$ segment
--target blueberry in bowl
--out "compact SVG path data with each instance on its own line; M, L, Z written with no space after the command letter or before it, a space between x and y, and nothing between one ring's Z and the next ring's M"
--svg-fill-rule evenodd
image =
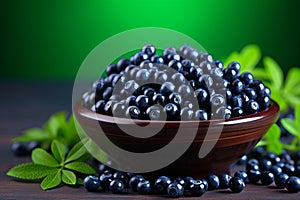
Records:
M164 174L168 176L192 176L196 178L204 177L212 173L217 174L228 173L231 165L245 154L251 151L256 144L276 120L279 110L278 104L271 99L269 89L249 72L241 72L241 65L237 62L233 62L225 67L221 61L214 61L208 53L199 52L185 44L179 48L169 47L164 50L162 55L157 55L154 45L147 44L137 53L130 58L124 58L106 67L106 77L101 77L93 83L91 89L82 95L82 99L75 104L74 113L79 124L90 138L109 156L115 153L111 146L104 144L102 132L113 145L126 151L142 155L153 152L154 157L151 162L164 163L159 167L152 167L142 163L149 163L149 159L139 157L140 163L127 163L128 170L142 168L146 177L155 177L155 175ZM109 158L118 163L126 162L129 158L125 154ZM167 149L172 145L170 149L160 154L154 154L162 149Z

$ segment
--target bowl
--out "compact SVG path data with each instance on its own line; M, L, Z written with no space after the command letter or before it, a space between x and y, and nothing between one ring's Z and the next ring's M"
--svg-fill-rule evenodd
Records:
M170 143L176 137L177 139L175 145L181 146L189 143L185 151L174 161L163 168L148 172L143 175L150 177L156 177L162 175L166 175L172 177L180 177L190 176L197 178L202 178L211 173L217 174L224 173L230 173L231 166L243 156L251 151L277 118L279 111L279 106L273 99L270 107L255 114L223 120L191 121L156 121L134 120L134 123L142 127L150 124L154 127L164 127L156 134L148 138L136 137L126 133L117 126L115 117L98 114L84 107L78 101L74 106L74 113L77 121L90 138L97 144L103 142L102 138L98 136L101 129L110 141L119 147L130 152L141 153L155 151ZM212 148L207 155L201 158L199 156L200 149L202 145L208 145L211 143ZM126 118L118 118L118 122L129 129L132 126ZM178 137L176 136L178 127L185 132ZM189 130L196 130L195 135L191 141L188 141L193 132ZM150 129L145 127L145 134ZM119 157L124 159L123 154ZM109 149L102 149L109 152Z

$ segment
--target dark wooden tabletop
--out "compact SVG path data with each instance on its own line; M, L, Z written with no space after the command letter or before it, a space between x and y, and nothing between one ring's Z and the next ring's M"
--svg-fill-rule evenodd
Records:
M23 130L36 126L41 126L52 113L63 110L71 112L72 83L58 82L60 83L49 82L39 83L41 82L17 81L0 81L0 88L1 95L0 102L0 200L29 199L120 199L160 199L163 197L154 195L142 196L129 191L128 193L120 195L115 195L108 192L100 192L94 193L86 192L83 187L71 187L65 186L55 189L47 191L42 191L38 183L29 183L19 182L5 175L10 168L21 163L30 161L29 157L15 157L10 150L10 142L12 138L21 134ZM228 190L207 191L201 198L210 199L292 199L300 199L300 194L291 194L281 189L276 189L274 185L269 186L255 185L247 184L243 192L236 194L232 193ZM233 172L238 168L233 168L232 171Z

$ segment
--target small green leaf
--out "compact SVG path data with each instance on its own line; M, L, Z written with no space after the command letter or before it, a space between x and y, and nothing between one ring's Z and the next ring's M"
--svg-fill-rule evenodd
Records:
M293 93L289 93L285 95L286 100L292 107L296 107L299 103L300 105L300 95L299 97L294 95Z
M65 118L66 120L66 113L64 112L59 112L57 113L56 113L51 116L50 117L46 123L44 127L45 130L49 132L49 134L53 139L57 137L58 135L59 129L65 125L66 123Z
M67 170L62 170L62 181L67 184L71 185L75 185L76 183L76 178L75 174L71 171Z
M242 72L247 71L252 71L253 69L258 63L261 58L261 53L260 49L257 45L251 44L246 46L241 50L240 54L242 61L240 64L242 65L242 69L241 67Z
M298 104L295 108L295 119L296 127L299 133L300 133L300 104ZM300 136L300 135L298 136L299 138Z
M290 133L295 136L297 136L297 128L295 124L295 122L290 119L281 119L281 122L284 128Z
M43 149L39 148L37 148L32 151L32 153L31 158L34 164L45 165L43 166L54 167L59 167L60 165L50 154Z
M273 124L265 135L266 136L264 136L267 142L267 150L273 152L278 155L282 153L283 149L282 145L280 141L280 137L281 133L280 134L280 129L277 124Z
M65 168L79 172L85 174L95 174L96 172L91 166L83 162L75 161L77 162L72 162L65 165Z
M267 73L271 75L272 76L269 76L271 83L275 89L279 90L282 87L283 83L283 73L279 65L270 57L265 57L263 61L265 68Z
M259 80L263 80L267 79L268 81L269 77L269 73L268 75L265 70L262 68L255 68L252 72L253 76L254 74L255 79Z
M24 164L18 165L10 169L7 173L7 175L12 177L29 180L34 180L38 179L43 178L49 174L54 172L56 169L41 165L30 163L26 163Z
M44 179L41 184L41 187L44 191L45 190L57 187L61 182L61 170L59 169L57 169L56 172L50 174L44 178Z
M13 142L21 141L24 142L37 141L41 141L48 140L50 138L47 132L46 133L43 129L37 128L32 128L25 131L22 136L17 137L13 139Z
M83 142L78 142L70 151L65 161L66 163L72 161L73 161L78 159L86 153L86 149L82 143Z
M83 181L85 181L81 178L77 178L77 180L76 184L81 185L83 185Z
M65 145L61 143L56 140L53 140L51 146L52 153L55 159L60 163L64 160L66 153L66 149Z
M285 84L285 88L284 88L287 93L293 93L293 90L297 88L298 88L300 87L295 87L300 84L300 69L298 68L293 68L289 70L286 78Z

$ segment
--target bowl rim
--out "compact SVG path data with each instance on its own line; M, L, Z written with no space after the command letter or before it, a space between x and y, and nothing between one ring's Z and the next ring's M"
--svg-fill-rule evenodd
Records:
M278 115L279 111L279 106L277 102L271 99L271 106L266 109L258 112L254 114L250 114L245 116L237 117L226 119L202 120L204 121L191 120L189 121L168 121L150 120L130 119L126 118L122 118L105 115L97 113L85 107L81 104L81 100L77 101L73 107L74 113L80 115L85 118L93 120L97 120L99 122L110 123L115 124L117 118L117 122L121 124L129 124L133 122L138 125L147 125L151 123L153 125L157 124L158 125L165 124L165 126L183 125L190 126L208 126L212 124L217 125L225 126L229 126L233 124L241 124L247 122L251 122L256 121L269 116Z

